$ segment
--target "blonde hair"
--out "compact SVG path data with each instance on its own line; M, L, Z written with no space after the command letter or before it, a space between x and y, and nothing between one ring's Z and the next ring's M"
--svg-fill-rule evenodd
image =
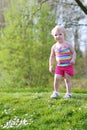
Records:
M61 31L65 34L63 35L66 36L66 32L65 28L59 25L57 25L52 29L51 34L54 36L57 32Z

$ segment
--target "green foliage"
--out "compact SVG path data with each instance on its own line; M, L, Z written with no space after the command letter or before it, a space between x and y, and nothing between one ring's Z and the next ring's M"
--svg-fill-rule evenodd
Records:
M74 78L79 79L79 78L82 79L82 77L85 77L85 73L86 69L84 62L85 64L84 59L84 58L81 51L79 50L77 50L76 53L77 56L76 57L75 70L75 74Z
M55 23L55 15L52 13L50 8L47 3L39 4L38 4L33 1L21 0L17 2L18 1L13 1L11 0L11 7L5 15L6 21L6 27L3 31L0 39L2 44L1 46L0 53L2 57L1 59L0 57L0 65L2 70L3 70L1 78L3 83L2 87L3 86L5 85L12 86L21 86L19 87L26 86L40 86L44 85L46 86L48 82L49 73L48 72L48 64L50 49L51 45L53 42L53 40L50 34L50 32L52 28Z

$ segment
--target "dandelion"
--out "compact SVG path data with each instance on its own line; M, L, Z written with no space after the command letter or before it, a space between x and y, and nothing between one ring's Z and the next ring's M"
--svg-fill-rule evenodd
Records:
M26 117L29 115L27 114L23 115Z
M82 107L86 109L87 108L87 104L84 104Z
M81 108L78 109L81 110Z
M1 113L4 114L8 114L8 113L7 109L3 109L5 110Z
M16 115L13 120L10 120L3 125L0 126L3 128L10 128L17 127L23 125L28 125L29 124L27 120L25 118L20 120Z

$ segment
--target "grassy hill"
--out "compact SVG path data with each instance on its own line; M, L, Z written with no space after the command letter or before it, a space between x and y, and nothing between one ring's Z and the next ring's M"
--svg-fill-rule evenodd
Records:
M31 88L11 88L7 87L9 88L0 88L0 130L6 129L9 130L87 130L87 89L85 88L73 88L72 92L73 95L71 99L64 99L63 97L65 93L61 90L60 97L57 99L51 99L50 96L52 92L53 91L49 88Z

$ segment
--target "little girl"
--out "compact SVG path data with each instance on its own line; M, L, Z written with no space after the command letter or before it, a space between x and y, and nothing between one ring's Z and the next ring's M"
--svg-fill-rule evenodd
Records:
M72 96L71 93L71 85L72 87L71 78L70 80L71 76L74 76L74 66L76 57L76 53L74 49L70 43L68 41L64 40L64 39L66 35L65 28L64 28L61 26L57 26L59 25L55 26L51 32L51 33L53 36L56 42L52 47L51 50L51 52L49 60L49 71L52 72L50 73L55 72L54 79L54 91L52 95L51 94L51 98L57 98L59 95L59 84L61 77L64 77L66 88L66 93L64 97L65 98L70 98ZM53 61L54 63L54 58L56 58L56 68L54 72Z

